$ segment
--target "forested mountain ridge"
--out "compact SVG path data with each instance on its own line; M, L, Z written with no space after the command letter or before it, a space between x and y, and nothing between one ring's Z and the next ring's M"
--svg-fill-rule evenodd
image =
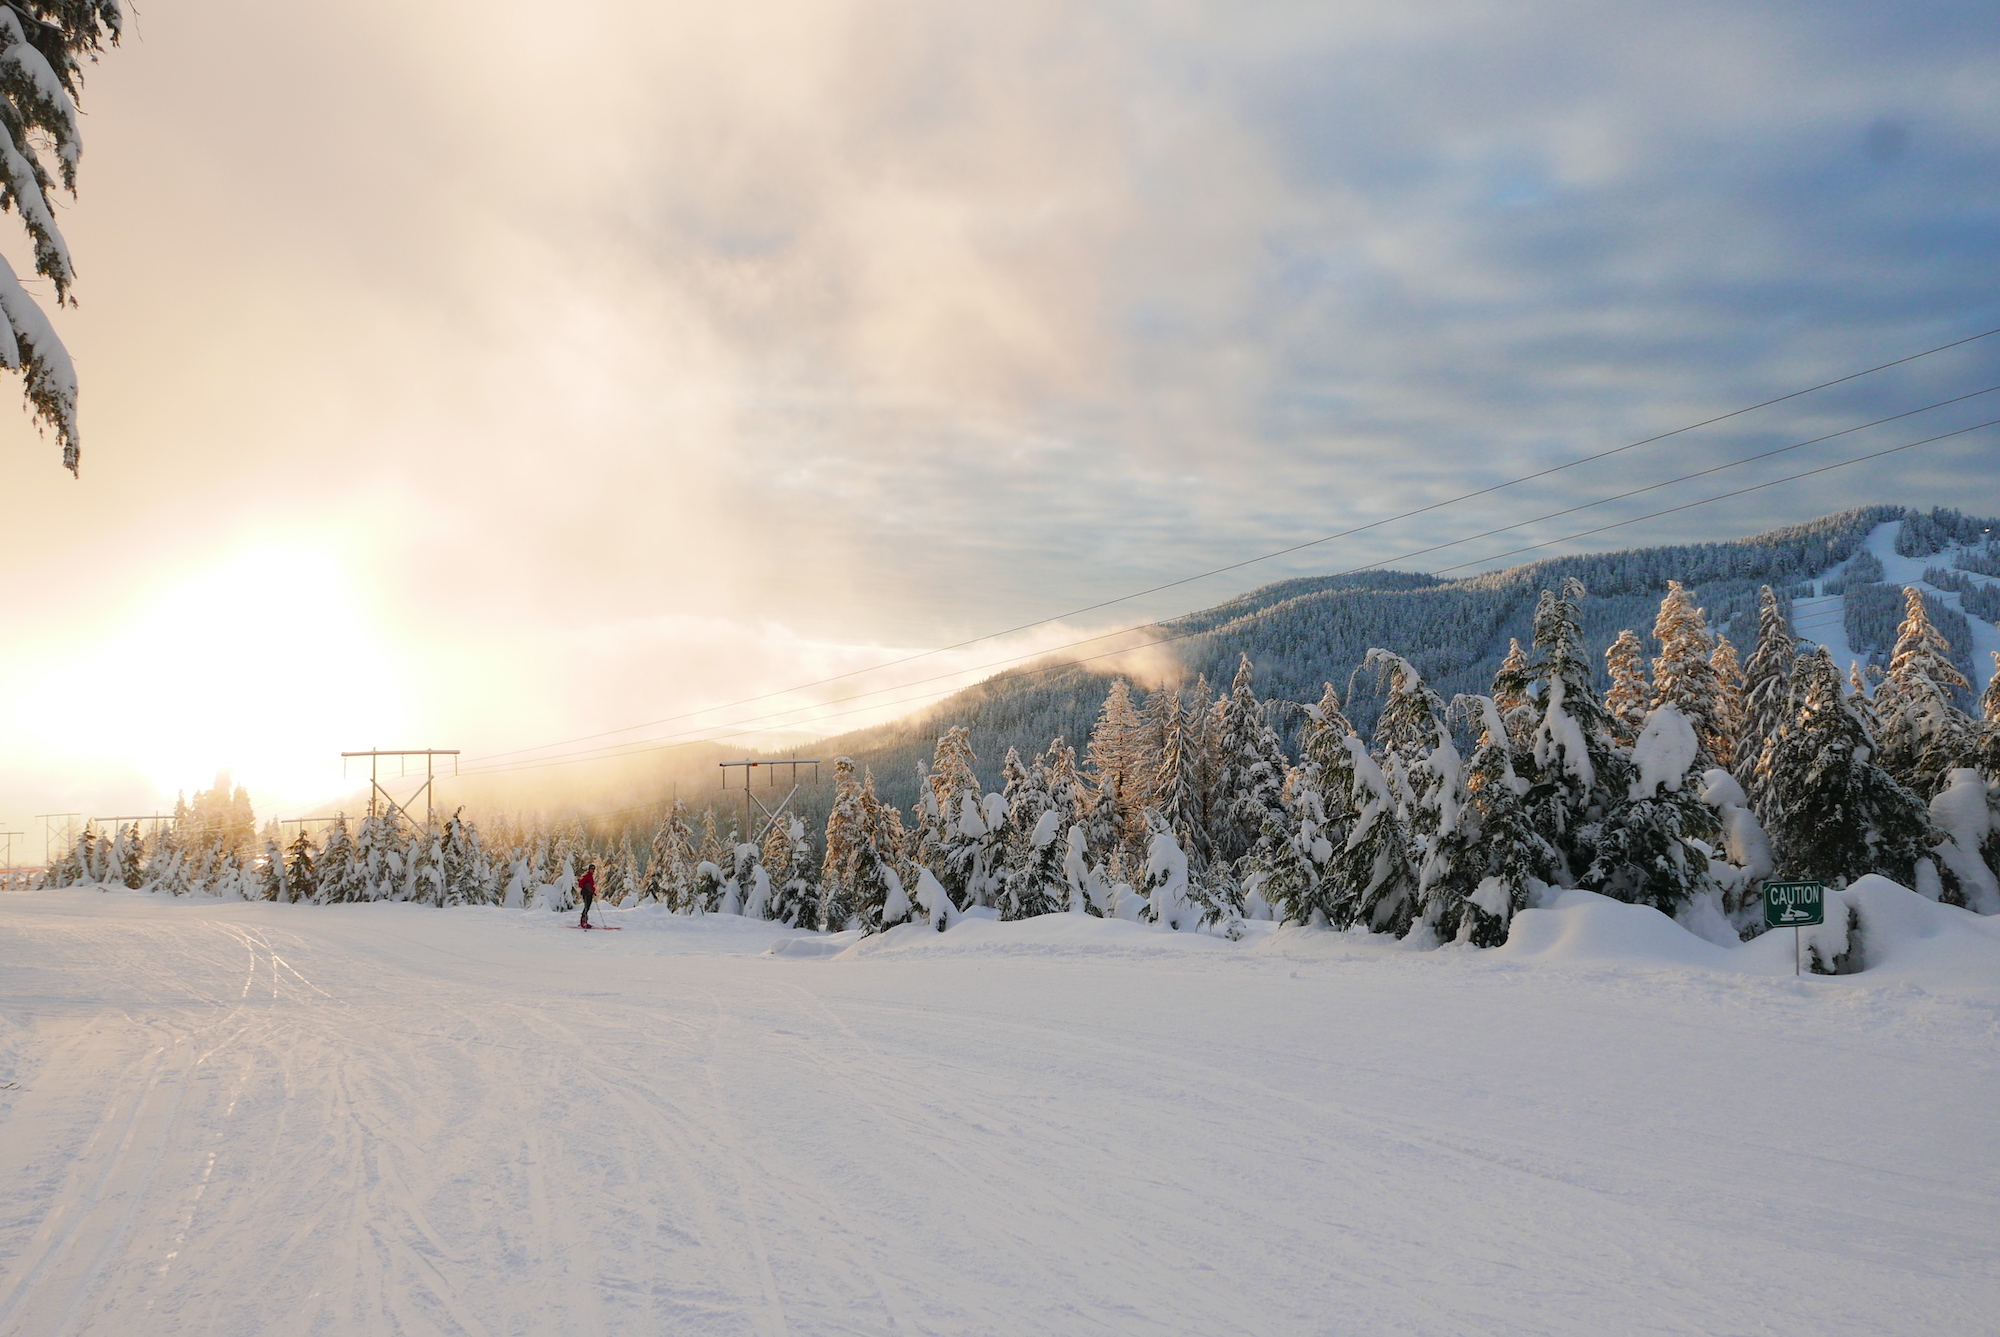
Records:
M1287 579L1157 626L1153 637L1175 662L1184 688L1205 677L1214 692L1226 684L1241 654L1251 657L1261 697L1296 702L1316 701L1329 680L1348 698L1347 681L1372 647L1389 647L1406 656L1447 700L1457 692L1487 692L1512 639L1528 642L1537 597L1574 576L1591 591L1582 605L1586 642L1604 688L1603 652L1624 628L1648 629L1669 580L1680 581L1707 613L1710 626L1742 648L1755 640L1758 588L1770 583L1785 600L1809 593L1812 581L1864 552L1864 540L1880 525L1901 519L1913 545L1932 552L2000 526L2000 521L1874 504L1735 540L1561 556L1460 579L1391 570ZM965 689L902 720L844 734L813 745L820 757L847 755L874 774L883 799L906 809L916 798L916 764L928 761L940 731L965 724L981 781L994 787L1009 746L1029 754L1058 736L1081 748L1116 675L1100 666L1052 663L1029 672L1011 671ZM1936 615L1959 660L1971 662L1964 619L1946 608ZM1377 708L1374 693L1359 693L1349 706L1357 728L1372 728ZM1304 714L1280 711L1272 723L1291 740ZM1864 647L1878 656L1889 648L1885 640ZM1877 596L1856 590L1856 605Z

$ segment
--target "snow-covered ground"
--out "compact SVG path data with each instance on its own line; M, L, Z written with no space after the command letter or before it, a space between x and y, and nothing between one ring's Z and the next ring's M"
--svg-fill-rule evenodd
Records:
M1793 980L1786 934L1730 951L1699 942L1654 913L1572 893L1555 909L1524 914L1507 949L1417 952L1301 929L1225 941L1073 916L894 933L855 947L742 920L611 911L624 933L582 933L536 911L170 902L136 893L75 890L0 894L0 1334L1195 1333L1990 1333L2000 1303L2000 922L1921 905L1922 934L1860 976Z
M1894 550L1901 520L1877 525L1862 545L1883 563L1885 583L1898 589L1913 584L1967 618L1973 640L1972 677L1974 694L1982 693L1995 672L1993 655L2000 650L2000 626L1965 611L1960 593L1936 588L1922 578L1929 567L1952 567L1952 549L1924 558L1902 557ZM1808 640L1827 647L1843 672L1860 657L1848 644L1843 617L1844 597L1838 595L1794 600L1789 611L1793 630ZM2000 584L1996 579L1969 570L1960 574L1984 585ZM1843 573L1848 563L1844 562L1820 576L1822 581Z

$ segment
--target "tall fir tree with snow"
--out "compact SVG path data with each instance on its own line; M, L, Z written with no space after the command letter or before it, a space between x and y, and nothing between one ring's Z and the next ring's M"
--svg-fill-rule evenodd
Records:
M783 821L784 849L782 857L768 862L774 882L770 918L796 928L818 929L822 921L818 876L820 865L802 818L792 817Z
M1632 777L1624 801L1610 808L1594 846L1594 858L1579 880L1589 889L1628 903L1647 905L1671 915L1701 897L1714 895L1719 889L1709 866L1709 851L1721 838L1715 814L1699 798L1699 776L1709 760L1694 724L1669 701L1652 709L1633 748Z
M696 865L706 863L720 867L724 859L724 845L718 833L715 813L712 808L704 808L702 815L699 840L695 852Z
M51 282L56 306L72 305L75 271L55 216L52 196L59 185L74 197L81 147L76 108L84 65L121 37L123 18L119 0L12 0L0 9L0 116L9 142L0 158L0 195L19 216L30 240L36 273ZM36 421L57 435L64 465L75 475L79 469L78 384L73 362L45 313L27 293L10 264L0 257L0 364L23 375L25 398Z
M393 899L402 871L401 843L396 837L395 820L387 815L372 812L359 823L356 839L356 863L366 890L361 899L372 901Z
M1819 647L1801 651L1793 668L1797 713L1767 748L1772 812L1764 822L1774 845L1778 873L1785 878L1815 878L1840 886L1873 871L1908 886L1916 886L1917 869L1939 840L1923 801L1874 762L1875 746L1865 722L1848 701L1829 651Z
M1417 884L1414 849L1396 797L1383 770L1358 736L1350 733L1342 740L1351 790L1343 797L1354 812L1344 840L1336 849L1323 875L1334 887L1329 918L1335 929L1358 923L1376 932L1405 934L1415 918Z
M1798 660L1798 636L1792 635L1792 620L1778 600L1778 593L1767 585L1758 590L1758 619L1756 623L1756 646L1744 666L1744 723L1736 735L1736 780L1750 800L1750 811L1766 822L1772 805L1768 764L1764 751L1798 712L1792 697L1792 664Z
M1734 765L1737 742L1743 732L1745 720L1745 680L1737 649L1727 636L1718 634L1710 662L1717 688L1717 710L1714 735L1710 743L1717 765L1729 770Z
M1456 940L1480 947L1496 947L1506 942L1514 916L1531 905L1538 893L1561 877L1562 856L1535 825L1525 798L1529 785L1520 768L1528 759L1521 751L1496 700L1487 696L1465 695L1453 702L1479 729L1478 741L1466 766L1466 801L1471 813L1471 863L1458 869L1457 885L1472 884L1460 901Z
M1036 766L1044 778L1044 785L1051 807L1056 810L1064 829L1088 817L1094 800L1091 789L1080 773L1078 755L1063 737L1052 738L1044 752L1037 758Z
M1314 857L1314 845L1322 846L1326 859L1331 857L1330 845L1321 833L1312 802L1317 794L1301 785L1293 787L1287 817L1269 819L1259 841L1249 856L1244 882L1247 890L1272 908L1273 916L1282 922L1323 927L1330 922L1330 907L1321 899L1325 884L1320 875L1320 860Z
M1559 592L1543 590L1534 615L1534 640L1538 656L1528 671L1540 711L1532 737L1535 791L1530 798L1534 819L1564 856L1571 870L1587 867L1594 856L1590 846L1603 815L1629 785L1629 765L1616 743L1609 712L1595 694L1590 663L1584 645L1580 603L1587 594L1581 581L1569 577Z
M863 790L863 806L869 820L869 830L879 857L896 875L897 880L906 886L912 876L908 834L903 826L899 809L879 798L872 771L864 771Z
M938 826L925 843L936 863L931 870L958 908L984 903L990 896L988 885L1001 852L1001 836L986 819L981 789L973 768L975 759L965 725L949 727L936 743L929 780L936 808Z
M1171 825L1160 812L1148 812L1148 858L1142 892L1146 900L1145 919L1176 931L1196 931L1211 925L1222 925L1228 937L1241 937L1240 916L1202 887Z
M858 890L855 884L856 871L863 861L862 846L872 846L869 817L863 803L861 783L853 759L843 756L835 760L835 794L825 830L825 851L819 880L823 925L829 932L840 932L858 920Z
M694 835L684 802L676 798L654 834L641 887L642 899L664 904L676 912L686 909L692 896L695 856Z
M1044 805L1016 857L1011 858L1000 903L1001 919L1016 920L1067 910L1071 892L1066 863L1067 850L1061 813L1054 805Z
M1610 685L1606 698L1606 707L1610 714L1615 734L1620 742L1629 745L1642 728L1652 694L1652 687L1647 678L1643 648L1636 633L1629 628L1622 631L1605 655Z
M413 833L409 848L408 886L404 899L418 903L441 907L449 903L449 862L445 844L445 832L443 827L433 822Z
M1469 808L1464 763L1449 729L1440 717L1435 744L1412 772L1414 803L1410 824L1416 867L1416 921L1411 931L1424 934L1430 946L1457 939L1466 898L1477 885L1479 870L1474 842L1477 832L1475 812Z
M1539 717L1530 693L1535 676L1532 664L1517 638L1510 638L1508 652L1495 672L1490 693L1518 747L1527 751Z
M1123 678L1114 680L1089 738L1087 757L1095 794L1090 831L1090 849L1114 877L1124 876L1146 834L1143 814L1152 801L1150 778L1156 768L1145 747L1145 725L1133 703L1129 686Z
M1977 734L1971 720L1954 703L1955 694L1969 690L1970 682L1952 662L1950 645L1932 623L1920 589L1914 586L1905 589L1906 607L1886 677L1873 696L1881 767L1926 800L1941 789L1948 771L1972 763L1978 750Z
M495 898L491 870L486 859L477 828L464 817L463 808L458 808L443 824L433 841L438 865L441 903L448 905L478 905L491 903Z
M609 901L614 905L623 905L637 898L642 882L637 860L629 835L622 835L617 849L610 859L610 868L620 893Z
M1384 927L1400 935L1408 931L1413 916L1426 916L1434 929L1440 927L1439 916L1455 919L1455 893L1451 890L1452 868L1462 854L1463 836L1457 825L1464 792L1458 754L1445 725L1443 702L1408 659L1382 649L1372 647L1364 658L1360 671L1373 671L1387 694L1376 728L1376 752L1395 807L1394 814L1407 845L1414 886L1381 920ZM1362 911L1373 923L1381 907L1364 905ZM1393 881L1381 884L1386 889L1398 884Z
M1286 820L1282 795L1289 766L1280 741L1256 695L1251 660L1245 653L1239 663L1229 694L1221 699L1215 734L1214 856L1218 861L1233 863L1249 855L1258 843L1267 824Z
M836 793L826 832L826 850L820 878L825 926L830 932L857 926L869 934L908 920L912 906L897 874L878 846L876 834L879 810L895 811L872 797L872 777L866 782L857 777L855 765L849 757L836 759Z
M313 841L305 824L301 822L297 836L287 850L284 859L284 881L288 899L297 902L320 902L320 872Z
M320 903L348 903L366 899L366 884L358 869L354 843L343 815L335 818L322 840L317 870L318 879L318 899Z
M1042 814L1050 805L1045 775L1040 766L1031 767L1022 761L1016 748L1010 747L1002 766L1002 796L1006 803L1007 819L1004 840L1006 861L1010 867L1025 850L1028 838Z
M1152 783L1157 813L1172 831L1176 847L1186 861L1189 881L1202 881L1208 861L1207 832L1203 800L1202 711L1185 709L1178 693L1167 688L1153 694L1147 704L1148 717L1160 740L1156 773ZM1149 824L1149 864L1158 834Z
M274 840L266 842L260 869L262 899L274 902L286 902L292 899L287 886L285 861L279 845Z
M1868 698L1868 679L1862 676L1862 666L1856 662L1848 665L1848 704L1868 727L1868 736L1882 738L1882 723L1874 711L1874 699Z
M1653 690L1650 706L1671 705L1692 726L1701 749L1700 764L1703 769L1720 764L1730 748L1724 736L1722 693L1712 662L1716 647L1702 610L1694 605L1679 581L1668 580L1668 590L1659 607L1653 634L1663 648L1653 662Z

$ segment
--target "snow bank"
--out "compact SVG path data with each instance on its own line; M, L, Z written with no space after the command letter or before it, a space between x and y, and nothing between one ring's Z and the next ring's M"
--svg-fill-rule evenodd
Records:
M1008 922L970 915L942 934L926 923L905 925L859 940L838 954L844 959L895 958L965 955L1028 955L1069 956L1144 955L1227 952L1238 944L1201 932L1180 932L1121 919L1072 914L1052 914Z
M1896 980L1934 987L1958 985L2000 992L2000 920L1932 901L1879 875L1868 875L1847 888L1827 892L1826 923L1802 933L1804 951L1841 974L1866 974L1879 983ZM1492 959L1523 963L1687 967L1751 974L1790 974L1794 972L1795 935L1775 930L1739 946L1725 947L1703 939L1654 909L1622 903L1586 890L1566 890L1547 908L1523 911L1515 917L1507 943L1491 952Z
M1496 959L1561 963L1666 965L1732 969L1742 948L1726 948L1704 940L1653 908L1628 904L1586 890L1565 890L1546 908L1521 911L1514 917L1507 942L1491 953Z

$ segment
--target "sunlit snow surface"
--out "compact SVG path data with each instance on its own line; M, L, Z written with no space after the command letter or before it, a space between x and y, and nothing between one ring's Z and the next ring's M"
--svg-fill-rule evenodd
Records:
M584 934L540 912L223 904L75 890L1 894L0 1243L0 1334L1417 1333L1990 1333L2000 1302L2000 924L1923 906L1877 970L1794 981L1789 933L1731 951L1698 941L1656 914L1577 893L1521 918L1508 949L1419 951L1306 929L1255 933L1242 944L1071 915L809 942L829 951L771 953L787 931L734 918L609 911L625 932Z

